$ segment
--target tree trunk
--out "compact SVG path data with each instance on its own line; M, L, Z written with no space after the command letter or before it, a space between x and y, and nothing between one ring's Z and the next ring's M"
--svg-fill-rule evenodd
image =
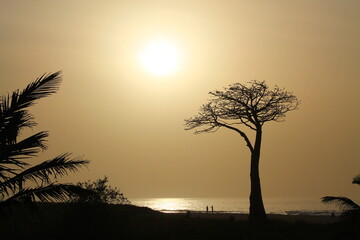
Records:
M264 206L262 197L260 180L259 171L259 165L260 155L261 143L262 131L260 126L256 131L256 135L255 144L253 150L251 153L251 161L250 178L251 182L250 203L250 209L249 221L266 221L267 217Z

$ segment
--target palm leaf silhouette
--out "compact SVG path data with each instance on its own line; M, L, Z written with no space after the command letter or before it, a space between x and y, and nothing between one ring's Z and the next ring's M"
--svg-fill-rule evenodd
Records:
M16 194L4 201L5 205L10 202L20 203L24 203L35 202L36 199L38 199L42 202L62 202L67 200L69 195L76 194L82 194L88 191L78 186L71 184L53 184L55 183L45 186L41 186L34 188L27 188L20 191Z
M359 184L360 186L360 175L356 175L358 176L354 177L352 183L355 184Z
M71 158L69 153L62 154L52 159L33 166L29 164L28 160L47 148L46 142L49 132L43 131L34 134L22 140L18 141L19 134L23 128L31 128L37 124L33 120L33 116L28 112L27 108L35 104L37 100L55 93L58 89L61 82L61 71L50 74L45 74L38 78L27 86L23 91L18 90L9 95L0 97L0 206L16 203L31 203L37 200L44 202L55 201L63 201L74 195L87 192L80 187L70 184L55 184L52 180L78 170L90 162L79 158ZM34 188L25 187L27 182L32 182L36 184Z
M78 170L82 167L89 163L89 161L78 158L70 159L70 153L65 153L51 160L45 161L35 166L29 168L17 174L13 177L3 182L0 182L0 190L1 190L8 195L11 192L15 192L17 188L21 189L25 181L29 180L38 184L51 184L51 177L56 179L59 175L61 177L68 174L68 172L74 172Z
M15 91L10 95L6 96L2 96L0 99L0 143L4 144L9 142L12 143L16 142L16 139L21 129L25 127L31 127L37 124L31 120L34 118L24 109L34 104L36 100L50 95L54 93L58 90L61 80L60 71L54 73L46 75L45 74L38 78L33 82L28 85L24 90L20 92L19 90Z
M29 164L23 161L26 157L27 158L35 156L38 152L47 148L45 143L48 136L48 132L42 131L31 136L19 142L12 144L1 145L1 152L0 163L1 165L8 164L13 164L19 167L23 167Z
M332 203L339 207L340 208L344 210L353 210L360 209L360 206L354 202L350 199L346 197L342 197L326 196L322 198L322 202L325 203Z
M330 203L334 204L344 211L343 212L342 215L345 216L349 216L354 217L359 219L360 217L360 206L350 199L346 197L340 196L341 197L328 196L324 196L326 197L322 197L322 202L326 204ZM352 183L356 184L360 184L360 175L359 175L355 177L354 178Z
M13 111L15 112L28 107L34 104L36 100L50 95L56 92L59 88L59 84L61 83L62 79L60 75L62 71L60 71L50 74L44 74L33 82L29 84L24 90L20 92L19 90L13 92L13 94L6 97L2 97L3 108L10 112Z

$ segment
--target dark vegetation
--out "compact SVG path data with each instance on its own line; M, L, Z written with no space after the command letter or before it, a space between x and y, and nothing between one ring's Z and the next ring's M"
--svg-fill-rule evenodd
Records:
M103 179L99 179L95 181L91 182L92 181L80 182L76 185L84 189L88 190L90 191L83 194L77 194L70 196L69 202L74 203L81 203L104 204L129 204L131 203L118 188L114 187L108 185L108 178L106 175Z
M21 133L26 129L33 128L36 124L32 115L28 112L28 108L36 103L40 99L49 96L57 91L61 80L60 72L42 76L31 83L22 91L18 90L8 95L4 95L0 97L0 211L13 205L28 205L38 201L44 202L63 201L67 200L69 195L84 194L85 190L78 186L71 184L64 184L58 183L54 180L71 172L76 172L80 168L88 164L89 162L80 158L72 158L70 153L61 154L52 159L44 161L37 165L33 165L34 159L39 153L47 148L46 142L48 136L48 132L42 131L21 139Z
M71 158L69 153L62 154L50 160L44 161L39 164L32 166L30 164L39 153L47 148L46 141L48 134L46 131L41 131L23 139L19 139L21 134L24 129L36 126L33 116L26 110L37 102L36 101L52 94L57 91L61 82L61 78L60 71L52 74L42 76L31 83L22 91L18 90L9 95L0 96L0 213L3 213L10 209L32 205L37 201L44 202L64 202L116 204L129 204L130 202L120 191L119 189L108 186L108 178L99 179L93 182L88 181L76 184L61 184L54 181L60 177L66 175L70 172L75 172L80 168L88 164L89 161L78 158Z
M322 202L326 204L334 204L341 208L343 211L342 216L345 218L349 218L360 223L360 206L349 198L341 196L337 197L333 196L326 196L322 198ZM359 176L354 177L352 183L360 185L360 175L357 175Z
M149 209L129 205L95 204L71 204L58 203L54 204L40 204L35 211L17 210L7 217L0 218L1 239L119 239L220 239L234 239L255 240L260 239L293 240L302 239L306 240L319 239L360 239L359 225L354 222L338 222L330 224L310 224L299 221L294 223L283 221L270 220L266 223L257 223L246 221L236 221L232 218L223 219L201 218L191 214L165 214L153 211Z
M297 109L300 102L292 93L276 86L271 90L264 81L258 81L254 80L246 84L237 83L233 84L221 91L213 91L209 93L212 97L210 101L202 106L199 113L195 116L185 120L185 130L190 130L195 129L195 134L214 132L221 128L232 130L241 136L245 142L251 154L250 163L250 178L251 182L250 191L250 220L259 221L264 221L267 219L262 197L259 170L259 166L263 129L264 123L272 121L279 122L283 121L287 112ZM255 132L255 137L253 142L244 130L244 127Z

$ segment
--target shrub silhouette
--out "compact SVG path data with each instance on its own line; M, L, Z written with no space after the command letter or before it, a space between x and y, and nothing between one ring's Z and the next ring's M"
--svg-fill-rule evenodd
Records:
M91 182L90 181L82 182L77 183L77 186L88 190L92 193L87 193L80 195L75 195L71 197L70 202L83 203L93 203L98 204L96 203L111 204L130 204L131 202L122 194L118 188L114 187L108 186L108 177L104 175L104 178Z

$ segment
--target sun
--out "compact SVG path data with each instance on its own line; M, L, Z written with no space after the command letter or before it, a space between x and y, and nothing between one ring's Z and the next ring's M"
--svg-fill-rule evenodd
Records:
M179 53L177 48L172 44L168 42L164 41L155 41L150 43L144 48L139 57L143 67L149 72L156 75L167 75L172 73L179 69Z

